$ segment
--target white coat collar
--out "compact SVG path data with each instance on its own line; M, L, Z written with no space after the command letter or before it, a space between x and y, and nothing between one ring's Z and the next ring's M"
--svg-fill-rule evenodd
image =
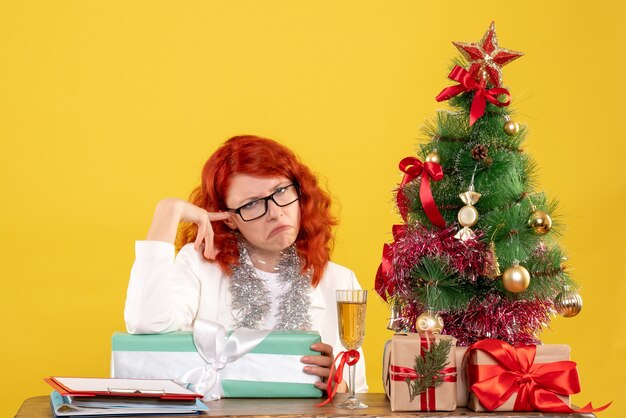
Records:
M326 308L326 302L320 285L318 283L318 287L312 288L311 295L311 307L322 308L322 309Z

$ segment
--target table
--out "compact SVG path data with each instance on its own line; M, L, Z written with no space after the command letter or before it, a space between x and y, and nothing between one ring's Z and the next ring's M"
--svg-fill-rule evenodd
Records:
M475 417L522 418L538 418L542 417L559 418L592 418L596 416L591 413L580 414L528 412L524 413L511 412L505 413L481 412L473 412L465 408L459 408L453 412L392 412L388 401L384 393L357 394L357 397L369 406L369 409L355 410L339 409L329 405L322 407L314 407L321 400L317 399L224 399L208 403L210 411L202 416L243 417L315 417L319 418L348 416L359 417L390 417L394 416L427 418L432 417L458 417L471 418ZM39 396L26 399L15 416L15 418L53 418L48 396ZM337 394L335 398L337 403L341 402L348 394Z

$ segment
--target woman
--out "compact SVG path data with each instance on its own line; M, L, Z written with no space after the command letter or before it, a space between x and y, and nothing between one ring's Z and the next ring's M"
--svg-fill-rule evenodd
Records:
M274 141L253 136L238 136L230 139L211 156L203 168L201 185L191 194L190 202L177 199L165 199L158 203L146 240L136 242L136 258L131 273L125 309L125 319L129 333L160 333L191 329L196 318L217 322L229 329L244 327L260 329L311 329L319 332L323 341L310 347L321 354L301 358L304 372L324 378L328 377L334 354L343 351L338 334L335 289L360 288L353 272L330 261L331 228L337 223L330 213L330 198L318 185L315 177L290 150ZM356 391L367 392L362 359L357 366ZM179 239L180 250L176 256L174 247L179 223L184 223ZM324 391L326 385L320 381L315 385Z

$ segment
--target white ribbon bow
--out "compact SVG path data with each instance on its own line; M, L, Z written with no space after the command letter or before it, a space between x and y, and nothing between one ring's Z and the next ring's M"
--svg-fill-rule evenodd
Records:
M193 368L175 380L178 384L190 385L190 389L204 396L203 401L210 401L220 399L223 394L221 385L220 372L230 363L236 361L255 348L271 331L267 330L256 330L245 328L236 329L227 339L225 328L219 323L204 320L196 319L193 331L193 340L199 354L206 363L204 366Z

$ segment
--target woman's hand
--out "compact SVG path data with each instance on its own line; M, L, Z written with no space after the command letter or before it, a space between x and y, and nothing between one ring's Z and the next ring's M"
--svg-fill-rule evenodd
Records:
M301 358L301 362L307 365L302 369L305 373L319 376L323 379L314 385L319 389L325 391L327 387L326 382L328 379L330 374L330 370L334 360L333 349L330 345L320 342L321 343L316 343L311 346L312 350L320 352L320 355L310 356L305 356ZM338 390L338 392L345 392L348 387L343 381Z
M195 223L198 227L198 232L194 245L197 251L203 242L205 244L203 252L206 258L214 260L218 252L215 248L213 240L214 234L210 221L225 220L233 215L229 212L208 212L204 209L183 200L175 198L167 198L160 201L156 207L153 220L146 239L151 240L168 242L174 244L179 223L184 222Z

